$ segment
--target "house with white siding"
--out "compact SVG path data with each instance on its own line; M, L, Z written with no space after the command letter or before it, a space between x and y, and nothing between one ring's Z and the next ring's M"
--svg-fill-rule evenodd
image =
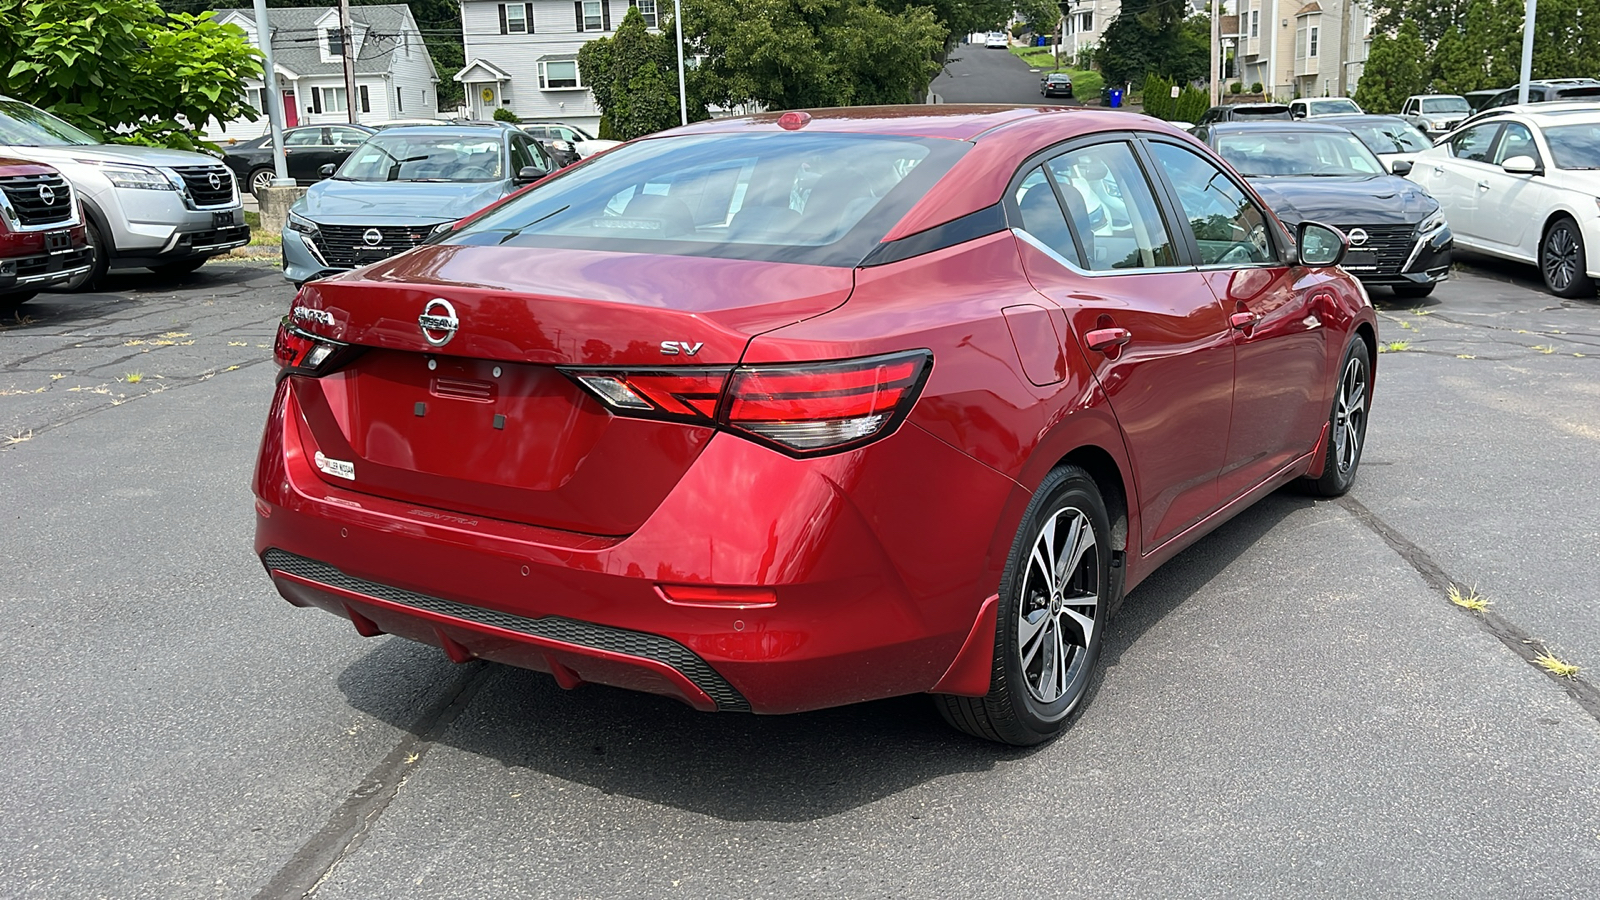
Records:
M528 2L502 2L498 0L460 0L467 65L453 77L465 87L467 113L471 118L488 119L498 107L508 109L523 119L560 120L595 134L601 113L589 89L583 85L576 61L579 48L588 41L611 36L630 7L638 7L648 27L657 27L659 0L532 0Z
M285 126L347 122L353 102L358 123L373 123L402 118L435 118L438 114L437 86L440 79L409 6L402 4L351 7L351 19L356 97L348 97L343 73L341 28L338 7L273 7L268 14L276 74L283 98ZM268 131L263 80L251 79L247 83L251 104L263 113L256 122L236 121L207 133L211 141L248 140ZM219 10L215 20L242 27L255 47L261 48L261 35L252 9Z

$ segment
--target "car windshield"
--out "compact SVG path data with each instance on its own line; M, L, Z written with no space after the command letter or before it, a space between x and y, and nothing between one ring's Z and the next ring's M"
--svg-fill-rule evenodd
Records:
M1384 173L1381 164L1354 134L1316 131L1252 131L1247 133L1225 134L1219 137L1218 151L1245 176L1307 176L1324 177L1377 175Z
M340 167L334 177L341 180L371 182L485 182L503 178L502 139L499 134L379 134L364 142Z
M828 133L781 133L695 135L647 140L626 145L563 174L454 233L446 243L501 244L688 255L854 266L870 253L887 232L971 145L958 141Z
M1343 98L1328 100L1316 100L1308 102L1311 113L1315 115L1323 115L1357 113L1361 112L1360 108L1351 100Z
M1421 112L1426 113L1438 114L1449 113L1467 113L1471 111L1470 104L1463 98L1453 97L1445 98L1430 98L1421 100Z
M1584 124L1564 125L1546 128L1543 132L1555 165L1563 169L1600 169L1600 121Z
M1432 146L1410 123L1403 120L1392 122L1382 122L1371 124L1352 124L1344 125L1357 136L1368 149L1377 154L1419 152Z
M0 144L19 146L57 146L96 145L103 142L85 132L50 114L22 102L10 100L0 100Z

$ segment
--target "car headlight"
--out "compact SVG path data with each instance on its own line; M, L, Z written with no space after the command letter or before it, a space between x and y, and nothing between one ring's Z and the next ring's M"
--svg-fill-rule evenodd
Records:
M457 223L454 220L440 223L433 228L431 233L435 235L446 233L453 229Z
M1438 230L1446 225L1446 220L1442 209L1438 209L1427 216L1418 226L1417 230L1419 234L1428 234Z
M295 213L290 212L287 219L287 224L289 229L298 233L313 237L319 235L319 230L317 224Z
M74 161L93 166L117 188L177 191L177 187L168 177L158 170L152 168L84 159L79 159Z

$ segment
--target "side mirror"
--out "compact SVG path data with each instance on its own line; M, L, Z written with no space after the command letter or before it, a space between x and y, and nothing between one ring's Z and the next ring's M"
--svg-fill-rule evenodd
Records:
M323 178L328 178L333 175L336 167L334 164L328 163L319 167L319 175Z
M1402 159L1396 159L1391 165L1391 173L1397 176L1407 176L1413 169L1413 164L1409 161Z
M1306 118L1306 111L1302 108L1291 109L1291 116L1295 119L1301 119Z
M1336 266L1343 260L1348 249L1348 239L1343 233L1332 227L1313 222L1303 222L1296 228L1298 263L1303 266L1314 267Z
M1533 157L1525 155L1520 155L1506 159L1502 164L1502 169L1509 174L1530 175L1538 175L1543 174L1543 169Z
M543 178L547 173L541 168L534 166L524 166L517 173L514 181L519 184L528 184Z

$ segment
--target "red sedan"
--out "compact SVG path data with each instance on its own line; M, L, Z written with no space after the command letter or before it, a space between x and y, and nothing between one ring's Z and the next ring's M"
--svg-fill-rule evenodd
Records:
M479 657L548 672L564 687L597 682L676 697L698 709L785 713L926 691L954 726L993 740L1031 745L1058 733L1083 698L1109 620L1121 598L1165 560L1265 494L1294 481L1326 496L1348 490L1361 457L1376 349L1375 316L1359 283L1335 267L1346 246L1337 231L1306 222L1293 238L1239 176L1202 144L1157 121L1127 114L1051 108L928 106L795 112L707 122L636 141L556 174L410 253L304 287L277 335L280 374L255 475L258 553L284 598L346 616L363 635L388 633L437 645L459 663Z

